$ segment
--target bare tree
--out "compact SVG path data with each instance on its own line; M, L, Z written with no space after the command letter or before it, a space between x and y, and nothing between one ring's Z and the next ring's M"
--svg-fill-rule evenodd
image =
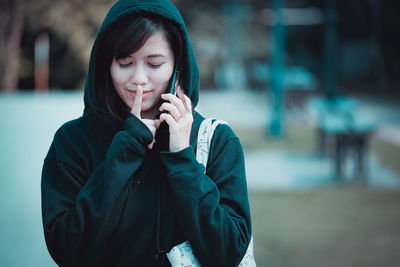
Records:
M18 84L18 80L19 58L21 46L21 41L24 28L24 23L27 15L37 16L44 10L48 9L50 6L51 0L38 0L34 1L26 0L1 0L0 3L0 90L11 91L16 91Z
M23 26L25 10L25 2L18 0L2 0L0 6L0 89L3 89L7 91L13 91L17 89L18 73L18 63Z
M24 28L28 26L30 30L39 32L41 28L50 29L66 41L71 48L78 56L86 59L90 53L90 47L88 44L92 42L104 16L107 10L112 4L114 0L87 0L83 1L73 0L69 1L49 0L0 0L0 90L9 91L13 91L17 90L18 84L18 80L21 45L21 41ZM65 18L69 18L69 23L65 23Z

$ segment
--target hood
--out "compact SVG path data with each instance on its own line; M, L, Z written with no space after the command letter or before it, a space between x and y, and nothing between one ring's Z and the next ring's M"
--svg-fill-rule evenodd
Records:
M194 107L197 105L199 96L199 71L198 66L191 43L185 24L181 15L175 6L168 0L120 0L115 3L106 16L98 33L92 48L89 65L89 69L86 81L84 95L84 101L85 107L84 114L92 113L103 120L112 122L112 120L106 111L101 108L96 98L95 77L96 60L99 48L99 45L102 41L105 32L115 23L121 18L126 15L142 11L154 13L176 22L180 27L182 33L185 56L184 54L184 69L182 74L184 83L183 85L186 90L186 93L192 101Z

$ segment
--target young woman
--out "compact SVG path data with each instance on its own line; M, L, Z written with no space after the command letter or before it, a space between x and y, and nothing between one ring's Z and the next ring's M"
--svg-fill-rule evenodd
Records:
M44 163L42 177L42 205L45 239L50 253L57 264L64 266L170 266L166 254L173 247L188 240L196 256L203 266L236 266L242 258L250 242L251 226L243 154L239 140L228 125L219 125L215 131L212 141L206 170L196 159L196 145L199 125L205 119L194 110L199 96L199 75L196 61L183 19L176 8L167 0L140 1L130 0L120 0L112 8L107 15L93 45L84 96L85 107L83 115L78 119L65 123L56 133ZM169 93L172 78L177 71L177 83L172 84L178 94Z

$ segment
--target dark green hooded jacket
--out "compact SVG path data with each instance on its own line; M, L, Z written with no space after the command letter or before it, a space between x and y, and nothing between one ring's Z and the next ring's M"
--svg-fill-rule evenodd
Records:
M95 91L95 75L97 51L105 31L123 15L140 11L153 12L178 23L183 34L186 50L183 75L184 86L195 107L198 101L199 89L198 67L183 20L177 9L167 0L142 1L121 0L114 5L107 15L93 45L84 96L85 110L80 118L66 123L58 129L44 162L42 177L42 207L44 231L48 250L57 264L64 266L170 266L165 254L176 244L189 240L195 254L204 266L235 266L242 258L250 241L251 227L243 154L239 140L228 125L221 125L216 129L211 146L206 175L203 166L196 161L195 154L198 128L204 118L195 111L189 148L173 153L168 151L168 127L163 124L157 132L155 146L150 150L146 147L153 139L148 127L132 114L122 124L115 122L96 100Z

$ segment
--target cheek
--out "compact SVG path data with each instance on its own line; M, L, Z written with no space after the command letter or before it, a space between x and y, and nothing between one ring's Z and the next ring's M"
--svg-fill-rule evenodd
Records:
M158 75L154 75L154 79L153 80L155 84L157 87L157 91L159 91L162 93L167 89L166 87L168 86L170 79L172 75L172 68L166 68L166 69L161 71L156 74Z
M115 85L122 85L126 83L129 78L129 73L126 71L120 69L114 64L111 65L110 71L111 77L114 84Z

